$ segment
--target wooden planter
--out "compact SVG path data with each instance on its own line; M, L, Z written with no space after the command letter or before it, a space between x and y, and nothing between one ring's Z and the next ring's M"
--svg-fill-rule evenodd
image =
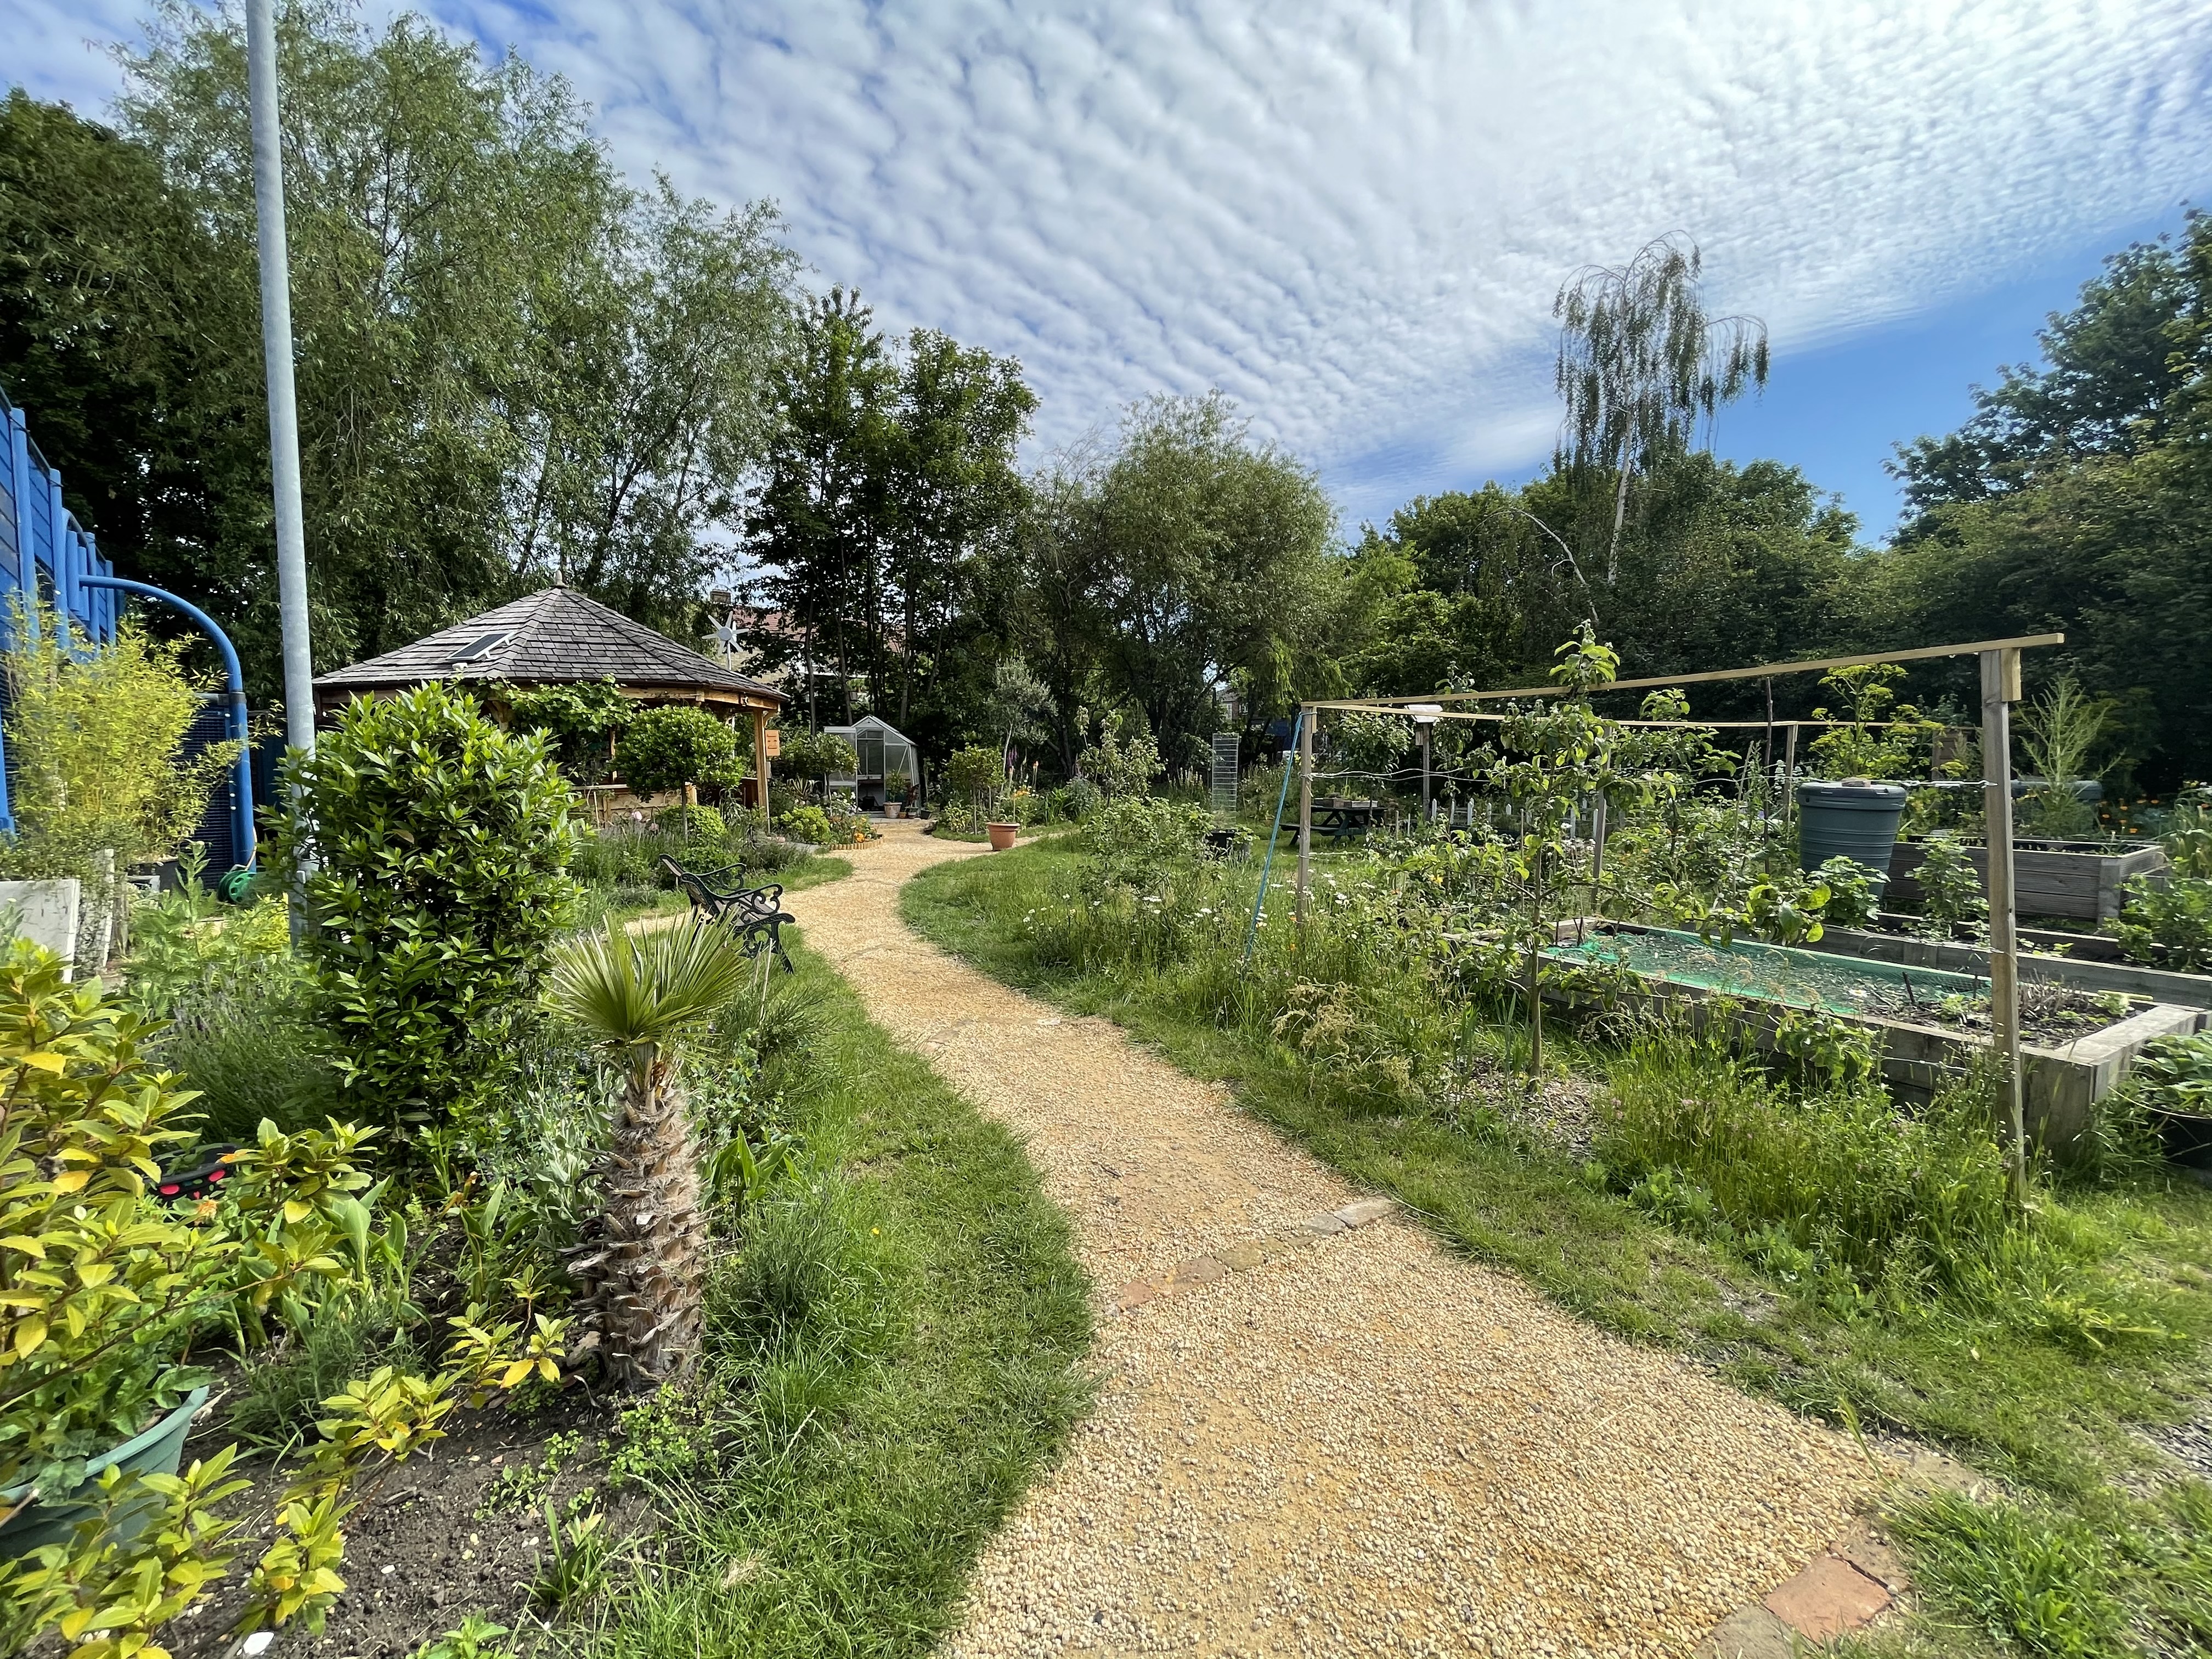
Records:
M2136 877L2158 875L2168 867L2163 851L2154 845L2112 850L2104 843L2027 840L2014 843L2015 912L2020 915L2075 917L2100 921L2117 917L2123 904L2124 883ZM1915 875L1924 857L1923 845L1916 840L1899 842L1892 856L1887 900L1918 902L1919 890ZM1969 842L1965 848L1986 888L1988 878L1987 848Z
M2022 1043L2023 1117L2031 1136L2039 1145L2057 1152L2071 1146L2091 1125L2094 1103L2116 1087L2138 1054L2160 1037L2192 1033L2207 1022L2208 1013L2201 1008L2149 1003L2129 1016L2057 1047ZM1885 1082L1907 1095L1925 1099L1989 1048L1989 1038L1981 1035L1869 1013L1831 1010L1832 1015L1873 1032ZM1719 993L1688 980L1638 969L1631 970L1650 988L1651 1000L1688 1006L1696 1019L1707 1018L1709 1004L1723 1006L1759 1047L1770 1048L1775 1027L1792 1004L1740 991ZM1750 947L1765 954L1791 955L1793 948L1758 945ZM1621 924L1588 924L1589 933L1609 931Z
M2023 929L2019 968L2023 982L2056 983L2087 992L2115 992L2148 997L2160 1004L2212 1010L2212 975L2181 973L2144 967L2120 959L2115 949L2109 959L2092 958L2075 952L2060 956L2032 953L2028 947L2044 940L2067 937L2046 934L2033 939ZM1808 949L1868 959L1987 977L1988 951L1968 942L1936 940L1912 934L1829 927Z

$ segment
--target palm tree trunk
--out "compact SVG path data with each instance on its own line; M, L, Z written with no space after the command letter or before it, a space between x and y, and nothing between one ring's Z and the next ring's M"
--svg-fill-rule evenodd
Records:
M684 1100L668 1063L657 1056L629 1071L621 1114L604 1168L604 1251L589 1267L598 1327L611 1375L619 1382L641 1385L666 1380L685 1370L699 1347L708 1232L702 1208L698 1162Z

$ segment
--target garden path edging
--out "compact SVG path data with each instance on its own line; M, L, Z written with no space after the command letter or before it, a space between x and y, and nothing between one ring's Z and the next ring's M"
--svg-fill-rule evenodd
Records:
M1116 1655L1165 1649L1208 1654L1460 1654L1677 1656L1709 1643L1741 1608L1796 1606L1784 1591L1841 1563L1881 1475L1844 1437L1741 1394L1678 1357L1629 1344L1575 1319L1513 1276L1447 1253L1420 1228L1237 1110L1227 1090L1188 1078L1103 1019L1070 1018L968 968L910 933L898 915L898 886L930 864L988 853L886 824L884 840L852 852L852 876L786 897L811 947L844 973L880 1026L926 1055L952 1085L1021 1133L1052 1197L1072 1214L1100 1305L1098 1407L983 1553L948 1656Z

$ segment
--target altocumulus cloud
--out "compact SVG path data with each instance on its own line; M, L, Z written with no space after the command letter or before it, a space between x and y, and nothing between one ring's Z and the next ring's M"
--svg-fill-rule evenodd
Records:
M1763 315L1784 354L1973 291L2158 210L2212 177L2212 9L2196 0L1551 0L1000 3L992 0L774 0L725 6L669 0L428 0L434 16L573 80L626 165L726 200L773 196L823 278L859 284L894 325L923 321L1024 359L1043 398L1040 441L1065 441L1148 391L1224 388L1273 435L1320 465L1352 510L1385 508L1406 487L1525 461L1553 441L1549 302L1562 276L1586 260L1619 261L1654 234L1680 228L1702 242L1721 305ZM116 0L6 0L26 20L33 88L95 101L102 76L76 41L124 28Z

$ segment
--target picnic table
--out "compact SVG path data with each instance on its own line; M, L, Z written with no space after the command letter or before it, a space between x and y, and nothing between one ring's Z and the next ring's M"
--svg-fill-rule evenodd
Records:
M1341 842L1370 831L1381 819L1383 808L1378 802L1315 802L1310 810L1312 830L1334 842Z

